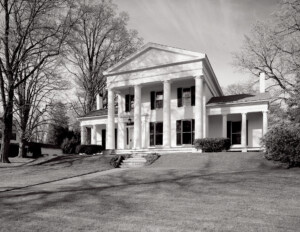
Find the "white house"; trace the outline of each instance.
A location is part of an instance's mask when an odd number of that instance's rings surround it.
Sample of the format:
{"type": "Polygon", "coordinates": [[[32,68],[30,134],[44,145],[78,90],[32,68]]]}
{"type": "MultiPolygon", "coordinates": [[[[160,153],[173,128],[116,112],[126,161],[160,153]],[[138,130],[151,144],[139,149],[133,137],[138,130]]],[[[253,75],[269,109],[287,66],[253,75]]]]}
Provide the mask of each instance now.
{"type": "Polygon", "coordinates": [[[270,94],[265,92],[264,73],[260,79],[260,93],[251,96],[247,94],[224,96],[220,86],[206,54],[194,52],[157,44],[149,43],[125,60],[115,65],[104,73],[107,79],[108,99],[108,109],[102,109],[101,96],[97,97],[97,109],[80,118],[82,143],[87,143],[103,145],[107,149],[114,149],[118,152],[129,150],[147,151],[151,150],[178,151],[188,151],[193,149],[193,142],[195,138],[229,137],[232,144],[231,148],[244,151],[251,150],[257,150],[261,148],[260,139],[267,130],[268,120],[267,114],[269,107],[270,94]],[[117,99],[117,108],[115,102],[115,95],[117,99]]]}

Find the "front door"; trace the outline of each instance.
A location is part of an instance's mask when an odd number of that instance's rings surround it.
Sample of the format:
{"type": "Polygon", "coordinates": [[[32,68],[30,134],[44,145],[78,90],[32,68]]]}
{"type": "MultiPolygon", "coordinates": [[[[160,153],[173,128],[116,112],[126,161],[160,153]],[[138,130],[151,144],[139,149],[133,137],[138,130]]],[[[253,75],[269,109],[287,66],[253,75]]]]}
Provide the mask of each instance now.
{"type": "Polygon", "coordinates": [[[127,149],[132,149],[133,147],[133,126],[127,126],[126,129],[126,145],[127,149]]]}

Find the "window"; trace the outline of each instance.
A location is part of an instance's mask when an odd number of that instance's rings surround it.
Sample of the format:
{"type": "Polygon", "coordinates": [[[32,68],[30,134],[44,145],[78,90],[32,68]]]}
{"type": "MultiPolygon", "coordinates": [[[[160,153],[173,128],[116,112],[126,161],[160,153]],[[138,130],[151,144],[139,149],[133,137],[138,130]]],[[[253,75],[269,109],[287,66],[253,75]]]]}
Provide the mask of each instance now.
{"type": "Polygon", "coordinates": [[[134,109],[134,95],[127,94],[125,97],[125,112],[129,112],[134,109]]]}
{"type": "Polygon", "coordinates": [[[178,88],[177,91],[178,107],[187,106],[194,106],[195,104],[195,86],[191,86],[193,87],[183,88],[178,88]]]}
{"type": "Polygon", "coordinates": [[[194,134],[195,126],[194,119],[190,120],[178,120],[176,123],[177,142],[177,145],[188,144],[193,144],[194,142],[194,134]]]}
{"type": "MultiPolygon", "coordinates": [[[[241,144],[241,121],[228,121],[227,124],[227,136],[230,140],[232,145],[235,144],[241,144]]],[[[248,121],[247,119],[246,126],[246,140],[248,146],[248,121]]]]}
{"type": "Polygon", "coordinates": [[[150,122],[150,146],[164,145],[163,144],[163,123],[161,122],[150,122]]]}
{"type": "Polygon", "coordinates": [[[151,94],[151,110],[156,109],[163,108],[163,91],[156,91],[158,92],[152,91],[151,94]]]}

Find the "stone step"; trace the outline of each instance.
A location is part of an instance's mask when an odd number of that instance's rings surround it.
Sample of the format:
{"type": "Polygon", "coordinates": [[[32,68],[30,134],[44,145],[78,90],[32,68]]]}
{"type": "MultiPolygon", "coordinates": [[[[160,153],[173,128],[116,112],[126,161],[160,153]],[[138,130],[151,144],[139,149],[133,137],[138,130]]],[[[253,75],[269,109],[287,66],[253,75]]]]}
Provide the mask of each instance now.
{"type": "Polygon", "coordinates": [[[122,165],[121,163],[120,168],[131,168],[144,167],[146,163],[147,162],[145,158],[141,157],[131,157],[133,158],[129,158],[125,160],[123,160],[122,165]]]}

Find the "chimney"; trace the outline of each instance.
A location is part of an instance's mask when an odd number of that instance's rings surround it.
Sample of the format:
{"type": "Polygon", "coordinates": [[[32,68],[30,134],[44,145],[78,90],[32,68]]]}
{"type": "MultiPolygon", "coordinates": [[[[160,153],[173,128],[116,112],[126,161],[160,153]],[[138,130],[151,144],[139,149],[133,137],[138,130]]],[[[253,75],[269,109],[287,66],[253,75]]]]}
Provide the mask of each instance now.
{"type": "Polygon", "coordinates": [[[265,74],[266,73],[262,72],[260,74],[260,93],[265,93],[265,74]]]}
{"type": "Polygon", "coordinates": [[[98,110],[103,109],[103,97],[99,94],[97,94],[96,99],[96,109],[98,110]]]}

